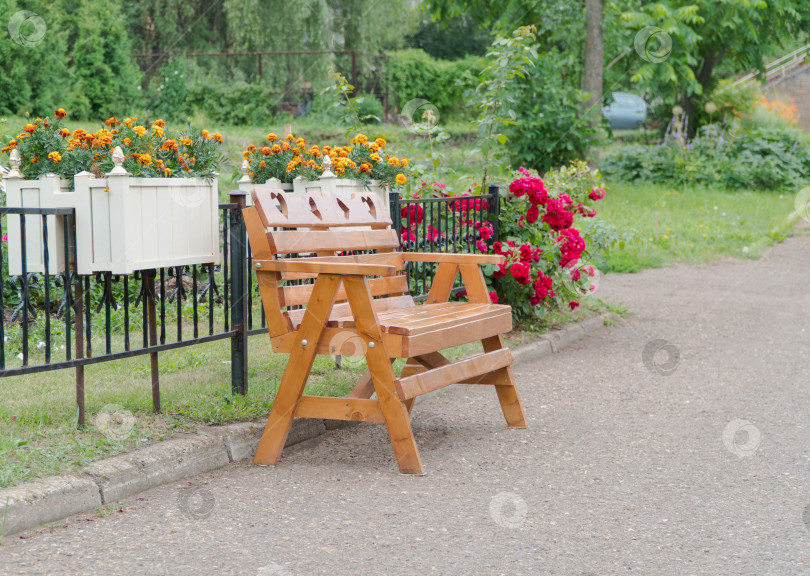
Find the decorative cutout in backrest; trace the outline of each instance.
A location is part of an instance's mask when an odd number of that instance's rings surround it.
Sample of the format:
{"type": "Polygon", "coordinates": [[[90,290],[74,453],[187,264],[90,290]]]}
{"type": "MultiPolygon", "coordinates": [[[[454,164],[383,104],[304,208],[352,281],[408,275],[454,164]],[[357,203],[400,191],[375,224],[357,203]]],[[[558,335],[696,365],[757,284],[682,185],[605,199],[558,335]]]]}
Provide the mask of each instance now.
{"type": "Polygon", "coordinates": [[[292,228],[323,228],[327,227],[368,226],[374,228],[384,228],[392,225],[388,207],[376,193],[356,194],[349,198],[338,198],[327,192],[310,192],[297,196],[292,196],[281,191],[259,186],[254,188],[251,193],[265,227],[292,228]]]}

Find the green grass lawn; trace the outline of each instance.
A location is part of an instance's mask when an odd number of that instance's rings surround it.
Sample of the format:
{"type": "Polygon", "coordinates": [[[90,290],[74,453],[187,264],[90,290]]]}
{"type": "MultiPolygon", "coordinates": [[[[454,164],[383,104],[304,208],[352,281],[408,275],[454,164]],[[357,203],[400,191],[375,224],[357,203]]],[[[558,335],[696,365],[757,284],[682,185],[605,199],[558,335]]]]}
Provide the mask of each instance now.
{"type": "Polygon", "coordinates": [[[789,233],[796,220],[792,214],[794,199],[793,194],[768,192],[738,191],[729,192],[700,189],[683,189],[660,185],[635,185],[614,183],[607,186],[607,196],[598,207],[598,218],[612,224],[623,238],[606,257],[607,272],[635,272],[645,268],[665,266],[680,262],[698,263],[725,257],[758,258],[765,248],[783,240],[789,233]]]}

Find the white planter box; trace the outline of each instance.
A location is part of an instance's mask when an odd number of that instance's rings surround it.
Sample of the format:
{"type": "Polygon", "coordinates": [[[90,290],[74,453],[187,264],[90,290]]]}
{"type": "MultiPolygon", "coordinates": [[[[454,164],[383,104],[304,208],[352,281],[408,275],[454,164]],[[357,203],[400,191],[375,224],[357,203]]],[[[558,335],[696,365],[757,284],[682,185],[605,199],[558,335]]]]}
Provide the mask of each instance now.
{"type": "MultiPolygon", "coordinates": [[[[11,172],[3,176],[6,192],[6,205],[10,207],[33,208],[58,208],[73,207],[73,198],[68,181],[59,179],[56,175],[42,177],[34,181],[24,180],[19,172],[13,168],[11,172]]],[[[42,220],[41,215],[8,215],[7,225],[9,274],[13,276],[22,274],[22,232],[21,219],[25,219],[26,273],[44,273],[44,258],[42,220]]],[[[50,215],[46,217],[48,236],[48,272],[53,275],[65,271],[64,252],[64,238],[65,216],[50,215]]]]}
{"type": "MultiPolygon", "coordinates": [[[[120,166],[124,156],[115,154],[116,166],[105,178],[96,178],[88,172],[77,174],[74,179],[74,192],[66,191],[67,185],[54,177],[28,181],[13,177],[5,177],[6,187],[18,185],[21,193],[14,198],[24,206],[61,207],[71,207],[76,209],[76,269],[79,275],[107,271],[117,274],[130,274],[137,270],[183,265],[220,263],[218,191],[216,178],[209,182],[198,179],[172,178],[134,178],[120,166]]],[[[30,243],[27,246],[29,271],[41,271],[41,261],[37,270],[36,254],[42,260],[41,249],[34,252],[30,243]]],[[[54,240],[56,250],[51,250],[58,271],[63,268],[60,232],[54,240]]],[[[14,231],[9,217],[9,247],[11,252],[13,233],[19,239],[19,223],[14,231]]],[[[9,206],[15,205],[9,195],[9,206]]]]}

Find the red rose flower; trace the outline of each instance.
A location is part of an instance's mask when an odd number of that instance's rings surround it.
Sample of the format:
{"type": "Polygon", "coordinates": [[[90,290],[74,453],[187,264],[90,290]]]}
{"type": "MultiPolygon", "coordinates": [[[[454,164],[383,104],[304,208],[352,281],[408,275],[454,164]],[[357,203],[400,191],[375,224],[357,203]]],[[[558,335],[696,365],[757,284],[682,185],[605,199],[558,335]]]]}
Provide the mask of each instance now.
{"type": "Polygon", "coordinates": [[[580,302],[572,301],[570,302],[569,303],[570,309],[573,310],[581,305],[578,303],[580,302]]]}
{"type": "Polygon", "coordinates": [[[579,259],[586,246],[577,229],[571,228],[561,232],[557,240],[563,242],[561,249],[561,254],[560,265],[564,267],[570,263],[575,262],[579,259]]]}
{"type": "Polygon", "coordinates": [[[573,214],[566,209],[563,199],[552,199],[547,202],[546,208],[547,212],[543,217],[543,221],[549,225],[554,231],[561,231],[569,228],[573,223],[573,214]]]}
{"type": "Polygon", "coordinates": [[[591,200],[596,201],[603,199],[605,197],[606,191],[602,188],[596,188],[591,191],[588,196],[591,200]]]}
{"type": "Polygon", "coordinates": [[[531,224],[535,223],[538,219],[540,214],[539,209],[537,205],[533,204],[528,208],[526,215],[526,221],[531,224]]]}
{"type": "Polygon", "coordinates": [[[510,272],[517,282],[521,284],[527,285],[531,283],[530,275],[531,269],[530,264],[523,262],[517,262],[512,264],[510,268],[510,272]]]}
{"type": "Polygon", "coordinates": [[[496,292],[495,291],[491,291],[490,293],[489,291],[489,297],[491,301],[491,303],[496,304],[498,304],[498,296],[496,292]]]}
{"type": "Polygon", "coordinates": [[[493,236],[494,232],[492,225],[487,222],[482,224],[478,230],[480,238],[484,240],[490,239],[493,236]]]}

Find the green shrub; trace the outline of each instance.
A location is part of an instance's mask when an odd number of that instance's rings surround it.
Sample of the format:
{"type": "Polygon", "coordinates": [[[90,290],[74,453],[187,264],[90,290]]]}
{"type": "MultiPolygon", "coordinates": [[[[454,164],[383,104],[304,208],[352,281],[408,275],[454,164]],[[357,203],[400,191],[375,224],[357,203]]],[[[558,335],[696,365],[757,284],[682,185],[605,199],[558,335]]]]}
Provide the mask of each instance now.
{"type": "Polygon", "coordinates": [[[697,184],[717,187],[722,189],[797,190],[810,179],[810,152],[798,142],[798,133],[794,130],[757,129],[737,135],[720,125],[714,124],[704,127],[696,138],[688,141],[670,132],[662,144],[651,146],[634,145],[621,147],[608,154],[599,165],[606,178],[627,182],[697,184]]]}
{"type": "Polygon", "coordinates": [[[366,93],[360,95],[357,100],[358,110],[358,116],[363,119],[363,123],[368,124],[380,123],[383,115],[383,106],[379,99],[375,95],[366,93]]]}
{"type": "Polygon", "coordinates": [[[220,124],[243,125],[260,125],[266,123],[268,118],[273,116],[277,110],[278,96],[270,95],[270,87],[242,82],[227,83],[207,81],[201,81],[191,86],[189,90],[189,102],[197,111],[201,112],[214,123],[220,124]]]}
{"type": "Polygon", "coordinates": [[[409,100],[422,99],[434,104],[444,118],[448,118],[458,113],[458,109],[463,109],[462,101],[465,89],[474,83],[473,77],[478,75],[483,66],[482,60],[477,57],[469,57],[461,60],[449,61],[436,59],[419,49],[410,49],[391,53],[386,62],[383,80],[394,100],[394,104],[401,109],[409,100]]]}
{"type": "Polygon", "coordinates": [[[181,121],[192,114],[192,107],[190,101],[190,95],[186,85],[185,62],[180,59],[173,59],[167,61],[161,68],[158,75],[153,81],[158,84],[154,91],[155,95],[151,108],[156,117],[171,121],[181,121]]]}

